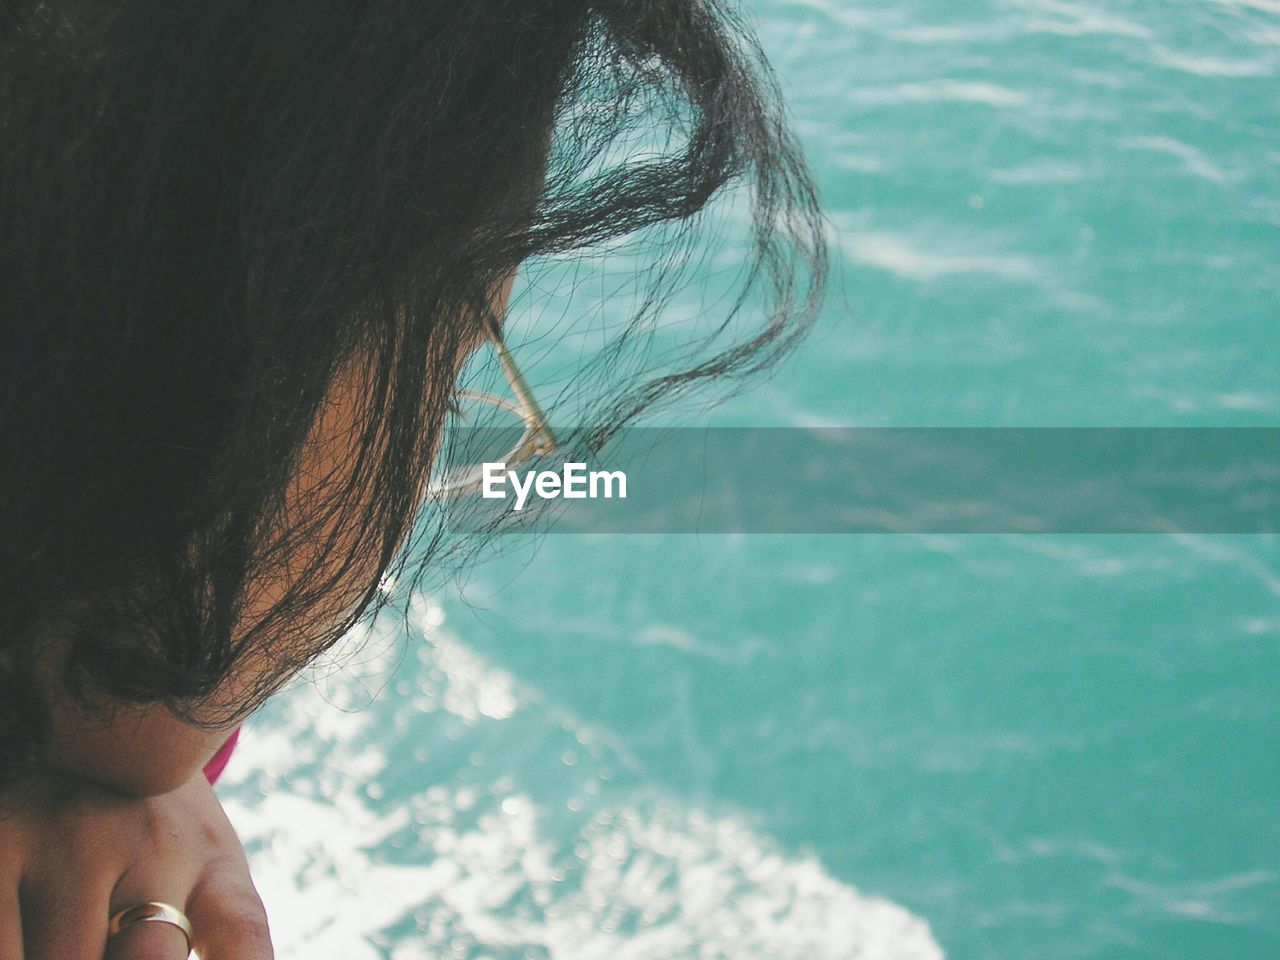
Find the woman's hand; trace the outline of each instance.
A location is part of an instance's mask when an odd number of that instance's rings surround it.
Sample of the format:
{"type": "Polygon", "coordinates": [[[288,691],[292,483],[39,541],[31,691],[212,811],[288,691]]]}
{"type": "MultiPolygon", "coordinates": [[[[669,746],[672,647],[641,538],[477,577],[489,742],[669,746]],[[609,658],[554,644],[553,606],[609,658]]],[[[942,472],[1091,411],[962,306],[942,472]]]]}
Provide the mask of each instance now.
{"type": "Polygon", "coordinates": [[[189,915],[201,960],[270,960],[272,953],[265,913],[251,880],[242,847],[204,775],[198,772],[172,792],[141,799],[123,796],[76,778],[56,775],[18,795],[0,797],[0,960],[182,960],[188,955],[183,931],[167,923],[147,922],[132,925],[108,940],[108,920],[115,912],[149,900],[170,903],[189,915]]]}

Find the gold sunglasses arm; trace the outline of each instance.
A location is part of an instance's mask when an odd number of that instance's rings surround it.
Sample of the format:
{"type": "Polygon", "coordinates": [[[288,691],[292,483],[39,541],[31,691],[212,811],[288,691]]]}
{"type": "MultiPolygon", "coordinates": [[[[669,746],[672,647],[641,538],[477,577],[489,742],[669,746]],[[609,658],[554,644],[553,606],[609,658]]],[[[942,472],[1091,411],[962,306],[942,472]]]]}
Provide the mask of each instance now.
{"type": "MultiPolygon", "coordinates": [[[[492,404],[519,416],[525,427],[524,433],[516,447],[506,455],[505,463],[512,466],[522,463],[536,455],[545,455],[554,452],[558,441],[548,425],[545,415],[537,403],[503,340],[496,320],[490,316],[485,324],[489,337],[496,349],[508,383],[517,402],[471,391],[461,391],[457,396],[492,404]]],[[[460,473],[431,480],[428,487],[429,496],[445,499],[474,493],[482,487],[481,467],[473,466],[460,473]]]]}
{"type": "Polygon", "coordinates": [[[522,408],[521,414],[534,432],[531,438],[533,453],[546,454],[554,451],[557,441],[547,422],[545,415],[534,398],[526,382],[515,363],[502,338],[496,322],[489,323],[489,332],[510,385],[522,408]]]}

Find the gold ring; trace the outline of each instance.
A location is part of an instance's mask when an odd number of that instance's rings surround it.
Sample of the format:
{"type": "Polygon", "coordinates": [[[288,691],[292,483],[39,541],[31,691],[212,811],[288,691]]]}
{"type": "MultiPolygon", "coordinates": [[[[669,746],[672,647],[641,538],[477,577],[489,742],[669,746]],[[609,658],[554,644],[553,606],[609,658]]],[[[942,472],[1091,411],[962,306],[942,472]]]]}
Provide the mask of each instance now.
{"type": "Polygon", "coordinates": [[[129,907],[117,912],[109,919],[108,937],[113,937],[128,927],[145,922],[157,922],[166,923],[181,929],[186,939],[188,955],[192,949],[194,937],[190,919],[180,910],[171,904],[155,901],[149,901],[129,907]]]}

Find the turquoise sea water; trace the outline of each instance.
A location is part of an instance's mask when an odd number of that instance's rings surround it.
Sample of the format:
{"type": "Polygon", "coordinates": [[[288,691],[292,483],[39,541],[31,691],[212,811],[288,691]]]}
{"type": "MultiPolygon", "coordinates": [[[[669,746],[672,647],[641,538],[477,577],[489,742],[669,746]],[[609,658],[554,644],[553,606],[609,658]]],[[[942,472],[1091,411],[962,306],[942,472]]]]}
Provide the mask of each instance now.
{"type": "MultiPolygon", "coordinates": [[[[414,598],[409,635],[384,622],[351,659],[275,700],[250,725],[221,789],[249,850],[282,957],[831,958],[1198,958],[1280,958],[1280,543],[1275,536],[1174,535],[590,536],[503,539],[457,588],[414,598]]],[[[1277,426],[1280,412],[1280,4],[1272,0],[1030,0],[893,3],[755,0],[748,8],[786,91],[831,219],[840,293],[811,338],[775,377],[716,411],[715,422],[777,426],[1277,426]]]]}

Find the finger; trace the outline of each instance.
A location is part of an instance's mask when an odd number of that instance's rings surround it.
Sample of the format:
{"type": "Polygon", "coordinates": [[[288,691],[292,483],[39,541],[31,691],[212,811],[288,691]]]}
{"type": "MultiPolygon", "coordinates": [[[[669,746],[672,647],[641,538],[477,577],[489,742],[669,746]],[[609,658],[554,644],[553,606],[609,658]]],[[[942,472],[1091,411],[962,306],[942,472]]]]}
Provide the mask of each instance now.
{"type": "Polygon", "coordinates": [[[167,922],[147,921],[131,924],[108,938],[104,960],[187,960],[189,950],[186,935],[179,927],[167,922]]]}
{"type": "Polygon", "coordinates": [[[19,889],[22,947],[24,960],[98,960],[103,953],[108,917],[109,884],[84,882],[90,878],[81,878],[81,882],[58,889],[43,886],[38,890],[26,891],[19,889]]]}
{"type": "Polygon", "coordinates": [[[16,885],[8,887],[8,894],[0,899],[0,960],[23,960],[22,921],[16,885]]]}
{"type": "Polygon", "coordinates": [[[202,960],[272,960],[274,955],[265,910],[243,864],[228,864],[220,868],[210,871],[192,893],[188,911],[195,934],[195,948],[202,960]]]}

